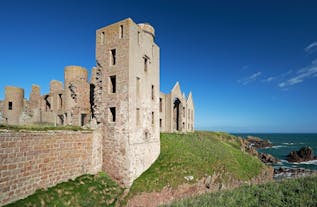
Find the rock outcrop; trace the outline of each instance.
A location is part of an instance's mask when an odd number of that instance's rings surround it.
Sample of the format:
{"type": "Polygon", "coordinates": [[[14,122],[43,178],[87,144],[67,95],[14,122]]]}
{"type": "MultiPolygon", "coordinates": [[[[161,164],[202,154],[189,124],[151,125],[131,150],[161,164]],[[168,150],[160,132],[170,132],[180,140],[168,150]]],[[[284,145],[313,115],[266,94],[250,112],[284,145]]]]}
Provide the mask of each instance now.
{"type": "Polygon", "coordinates": [[[317,158],[314,154],[313,149],[310,147],[303,147],[298,151],[293,151],[288,155],[287,156],[287,161],[290,162],[303,162],[307,161],[316,160],[317,158]]]}
{"type": "Polygon", "coordinates": [[[249,144],[250,145],[255,148],[258,149],[260,148],[271,147],[273,146],[271,142],[268,140],[264,140],[258,137],[250,136],[248,136],[246,140],[249,144]]]}
{"type": "Polygon", "coordinates": [[[258,157],[263,163],[268,164],[275,164],[279,162],[279,160],[270,154],[264,153],[259,153],[258,157]]]}

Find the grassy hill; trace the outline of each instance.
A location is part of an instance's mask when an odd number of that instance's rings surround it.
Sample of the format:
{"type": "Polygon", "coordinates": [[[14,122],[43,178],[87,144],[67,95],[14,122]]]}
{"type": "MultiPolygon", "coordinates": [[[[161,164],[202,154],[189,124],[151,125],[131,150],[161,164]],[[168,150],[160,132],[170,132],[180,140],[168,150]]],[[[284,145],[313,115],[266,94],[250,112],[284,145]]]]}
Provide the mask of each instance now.
{"type": "Polygon", "coordinates": [[[193,176],[194,178],[193,183],[198,181],[206,175],[211,175],[215,172],[223,174],[223,182],[230,178],[232,179],[247,180],[259,174],[265,166],[256,158],[240,151],[240,140],[236,137],[225,133],[209,132],[194,132],[196,133],[180,134],[173,134],[161,133],[161,153],[157,161],[144,173],[135,181],[130,191],[130,196],[142,192],[149,192],[162,190],[164,186],[176,187],[188,181],[183,178],[186,176],[193,176]]]}
{"type": "Polygon", "coordinates": [[[317,203],[317,177],[305,177],[307,178],[294,179],[260,185],[244,186],[234,190],[207,194],[193,198],[182,200],[166,206],[171,207],[199,206],[200,207],[204,206],[215,207],[235,206],[252,207],[283,207],[287,206],[310,207],[316,207],[317,203]]]}

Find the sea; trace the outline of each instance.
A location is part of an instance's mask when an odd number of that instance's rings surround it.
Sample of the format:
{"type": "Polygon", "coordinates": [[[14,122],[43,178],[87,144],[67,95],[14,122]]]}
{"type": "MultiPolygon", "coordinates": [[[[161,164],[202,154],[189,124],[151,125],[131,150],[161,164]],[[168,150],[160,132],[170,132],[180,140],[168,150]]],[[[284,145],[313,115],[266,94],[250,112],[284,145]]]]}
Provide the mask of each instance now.
{"type": "Polygon", "coordinates": [[[310,161],[297,163],[290,163],[286,160],[286,156],[292,151],[298,151],[301,147],[308,146],[312,148],[316,157],[317,155],[317,134],[287,134],[277,133],[269,134],[270,133],[263,134],[251,133],[245,134],[246,133],[241,134],[233,134],[245,138],[248,136],[255,136],[264,139],[269,140],[274,146],[265,148],[257,150],[260,152],[268,153],[279,159],[281,161],[278,163],[273,165],[274,168],[284,167],[289,168],[303,168],[313,170],[317,170],[317,160],[310,161]]]}

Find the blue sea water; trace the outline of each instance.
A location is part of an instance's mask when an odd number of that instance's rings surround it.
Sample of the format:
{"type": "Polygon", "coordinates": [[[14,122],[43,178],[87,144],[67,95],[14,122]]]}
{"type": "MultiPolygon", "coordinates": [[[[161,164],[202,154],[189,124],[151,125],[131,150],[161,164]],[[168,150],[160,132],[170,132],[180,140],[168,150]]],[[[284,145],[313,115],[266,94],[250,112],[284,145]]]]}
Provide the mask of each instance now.
{"type": "Polygon", "coordinates": [[[268,153],[282,161],[279,163],[274,165],[275,168],[281,167],[300,168],[304,168],[308,169],[317,170],[317,160],[305,162],[297,163],[291,163],[287,162],[286,157],[291,151],[296,151],[305,146],[309,146],[313,149],[315,157],[317,154],[317,134],[287,134],[276,133],[272,134],[234,134],[234,135],[246,138],[248,135],[253,136],[260,137],[260,138],[269,140],[273,145],[273,147],[266,148],[257,150],[260,152],[268,153]]]}

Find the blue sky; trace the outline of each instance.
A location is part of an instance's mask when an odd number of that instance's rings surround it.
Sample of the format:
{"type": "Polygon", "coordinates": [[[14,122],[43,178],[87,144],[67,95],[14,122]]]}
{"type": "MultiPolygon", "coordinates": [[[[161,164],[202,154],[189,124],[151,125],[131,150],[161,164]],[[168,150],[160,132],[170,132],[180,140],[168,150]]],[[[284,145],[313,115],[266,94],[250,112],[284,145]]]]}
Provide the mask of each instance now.
{"type": "Polygon", "coordinates": [[[47,93],[51,79],[63,80],[63,70],[66,65],[81,65],[90,70],[95,64],[95,30],[99,28],[126,18],[131,17],[136,23],[149,22],[156,28],[156,41],[161,49],[161,91],[168,93],[176,81],[180,82],[182,90],[187,94],[192,91],[195,104],[197,129],[237,132],[317,132],[317,20],[317,1],[171,1],[112,1],[92,0],[86,1],[64,0],[45,1],[33,0],[26,1],[9,0],[0,2],[0,99],[4,99],[4,88],[7,84],[25,88],[27,99],[32,83],[40,85],[43,93],[47,93]]]}

